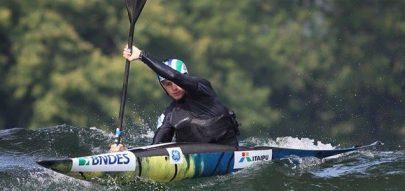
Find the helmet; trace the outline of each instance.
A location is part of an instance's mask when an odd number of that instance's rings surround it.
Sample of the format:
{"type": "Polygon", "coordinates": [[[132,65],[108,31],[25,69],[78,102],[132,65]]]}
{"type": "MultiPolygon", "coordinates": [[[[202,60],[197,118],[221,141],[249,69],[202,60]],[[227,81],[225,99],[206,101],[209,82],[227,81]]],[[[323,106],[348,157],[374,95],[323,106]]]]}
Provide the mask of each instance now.
{"type": "MultiPolygon", "coordinates": [[[[169,59],[163,62],[163,63],[168,66],[180,73],[185,74],[189,73],[188,72],[188,71],[184,62],[178,59],[169,59]]],[[[163,77],[158,75],[158,79],[160,83],[162,81],[166,79],[164,78],[163,77]]]]}

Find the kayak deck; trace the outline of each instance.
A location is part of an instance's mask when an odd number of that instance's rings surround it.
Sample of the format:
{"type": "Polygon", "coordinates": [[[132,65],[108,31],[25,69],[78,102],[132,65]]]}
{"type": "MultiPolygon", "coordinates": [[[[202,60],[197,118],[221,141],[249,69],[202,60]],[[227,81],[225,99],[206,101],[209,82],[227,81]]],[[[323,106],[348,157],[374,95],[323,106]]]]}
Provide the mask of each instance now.
{"type": "Polygon", "coordinates": [[[250,166],[256,163],[266,161],[282,159],[290,156],[305,157],[316,157],[321,159],[339,154],[373,147],[381,144],[380,142],[376,142],[365,146],[342,149],[324,150],[311,150],[271,147],[266,146],[252,147],[242,147],[236,148],[231,146],[205,143],[169,143],[142,147],[132,148],[125,152],[109,153],[75,158],[56,160],[49,160],[37,161],[40,165],[60,173],[80,179],[92,181],[98,181],[110,178],[115,178],[122,182],[132,181],[138,177],[142,177],[162,182],[176,181],[185,179],[227,174],[250,166]]]}

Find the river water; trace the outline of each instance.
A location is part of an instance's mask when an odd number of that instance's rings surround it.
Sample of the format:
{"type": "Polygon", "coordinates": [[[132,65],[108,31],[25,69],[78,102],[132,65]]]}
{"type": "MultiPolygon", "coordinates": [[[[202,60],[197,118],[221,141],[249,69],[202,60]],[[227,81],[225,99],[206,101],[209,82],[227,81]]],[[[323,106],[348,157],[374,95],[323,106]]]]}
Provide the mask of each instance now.
{"type": "MultiPolygon", "coordinates": [[[[108,151],[108,145],[113,142],[112,134],[93,127],[89,128],[80,128],[63,125],[59,126],[31,130],[19,128],[0,130],[0,189],[5,190],[191,190],[267,190],[306,190],[310,191],[319,190],[382,190],[393,191],[405,190],[405,150],[400,148],[389,149],[383,146],[372,150],[356,152],[322,160],[311,158],[292,158],[260,164],[255,166],[232,174],[167,183],[160,183],[140,179],[126,185],[118,185],[112,181],[104,185],[97,184],[71,178],[44,168],[36,164],[37,159],[58,159],[103,153],[108,151]]],[[[281,137],[275,140],[254,138],[243,140],[243,144],[250,145],[261,145],[315,149],[325,149],[334,148],[332,144],[318,142],[304,138],[281,137]]],[[[151,140],[151,132],[145,131],[141,132],[129,132],[125,140],[128,145],[133,146],[147,145],[151,140]]]]}

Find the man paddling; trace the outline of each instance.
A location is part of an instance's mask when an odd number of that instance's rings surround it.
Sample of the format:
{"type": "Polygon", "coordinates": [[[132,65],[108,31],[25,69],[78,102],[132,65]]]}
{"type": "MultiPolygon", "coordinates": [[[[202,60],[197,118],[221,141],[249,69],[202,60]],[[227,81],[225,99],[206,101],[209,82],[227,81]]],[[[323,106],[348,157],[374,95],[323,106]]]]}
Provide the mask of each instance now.
{"type": "MultiPolygon", "coordinates": [[[[171,104],[165,110],[158,120],[158,128],[155,132],[153,140],[153,144],[171,142],[175,135],[176,142],[197,142],[223,144],[238,147],[238,141],[237,137],[239,134],[238,123],[235,116],[219,99],[212,87],[209,81],[195,76],[188,75],[188,71],[183,61],[176,59],[169,59],[163,62],[158,61],[143,51],[134,46],[131,53],[129,49],[125,48],[123,52],[123,57],[130,61],[139,59],[155,72],[158,76],[159,83],[167,94],[173,99],[171,104]]],[[[112,144],[110,151],[121,151],[126,149],[123,145],[118,145],[112,144]]]]}

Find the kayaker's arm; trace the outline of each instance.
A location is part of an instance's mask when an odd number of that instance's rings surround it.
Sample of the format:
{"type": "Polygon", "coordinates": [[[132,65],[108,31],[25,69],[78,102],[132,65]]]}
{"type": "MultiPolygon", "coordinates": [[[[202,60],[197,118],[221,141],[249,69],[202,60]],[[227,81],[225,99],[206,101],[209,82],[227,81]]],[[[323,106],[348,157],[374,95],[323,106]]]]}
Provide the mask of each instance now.
{"type": "Polygon", "coordinates": [[[152,70],[160,76],[173,82],[191,94],[198,95],[202,95],[211,96],[215,95],[210,83],[207,80],[186,74],[182,74],[178,72],[170,67],[155,59],[148,55],[146,52],[142,51],[140,54],[140,58],[142,62],[149,66],[152,70]]]}
{"type": "Polygon", "coordinates": [[[173,138],[175,129],[172,127],[168,125],[164,124],[156,130],[154,135],[152,144],[157,144],[162,143],[171,142],[173,138]]]}
{"type": "Polygon", "coordinates": [[[157,74],[160,76],[173,82],[177,85],[181,87],[189,93],[197,95],[206,95],[211,96],[215,95],[210,83],[207,80],[192,76],[180,73],[156,59],[147,54],[146,52],[141,50],[134,46],[133,45],[132,51],[132,55],[126,47],[123,52],[123,57],[131,61],[139,59],[143,62],[157,74]]]}
{"type": "Polygon", "coordinates": [[[140,54],[140,58],[142,62],[143,62],[157,74],[160,76],[173,82],[187,91],[193,91],[198,89],[198,81],[194,80],[191,76],[177,72],[177,71],[150,56],[144,51],[143,50],[140,54]]]}

